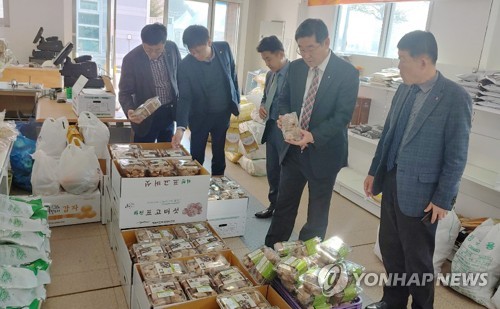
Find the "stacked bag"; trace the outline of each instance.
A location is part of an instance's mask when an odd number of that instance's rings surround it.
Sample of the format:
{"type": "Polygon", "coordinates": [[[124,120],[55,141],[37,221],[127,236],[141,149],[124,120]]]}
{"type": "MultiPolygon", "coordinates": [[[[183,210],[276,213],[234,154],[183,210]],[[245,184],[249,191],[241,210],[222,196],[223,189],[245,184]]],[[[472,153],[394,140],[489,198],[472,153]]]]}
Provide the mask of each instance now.
{"type": "Polygon", "coordinates": [[[264,246],[244,256],[243,262],[257,282],[261,284],[271,283],[279,291],[286,290],[289,296],[303,308],[334,308],[345,304],[360,303],[359,296],[362,290],[359,286],[357,280],[363,271],[364,267],[345,259],[351,250],[339,237],[333,237],[323,242],[318,238],[314,238],[307,241],[292,241],[276,243],[273,249],[264,246]],[[339,280],[328,280],[332,276],[337,276],[339,280]],[[335,283],[330,285],[331,281],[335,283]]]}
{"type": "Polygon", "coordinates": [[[78,126],[70,126],[66,118],[62,117],[57,119],[49,118],[44,121],[37,142],[36,151],[33,155],[34,162],[31,180],[34,195],[59,195],[61,185],[66,192],[73,194],[79,194],[90,193],[96,190],[100,179],[99,164],[98,159],[107,159],[107,153],[106,148],[109,141],[109,129],[93,114],[89,112],[82,112],[78,119],[78,126]]]}
{"type": "Polygon", "coordinates": [[[0,308],[39,308],[40,302],[46,298],[46,291],[44,285],[50,283],[50,277],[48,271],[51,261],[49,257],[50,250],[49,243],[50,232],[47,220],[48,214],[40,199],[29,201],[3,195],[0,196],[0,308]]]}

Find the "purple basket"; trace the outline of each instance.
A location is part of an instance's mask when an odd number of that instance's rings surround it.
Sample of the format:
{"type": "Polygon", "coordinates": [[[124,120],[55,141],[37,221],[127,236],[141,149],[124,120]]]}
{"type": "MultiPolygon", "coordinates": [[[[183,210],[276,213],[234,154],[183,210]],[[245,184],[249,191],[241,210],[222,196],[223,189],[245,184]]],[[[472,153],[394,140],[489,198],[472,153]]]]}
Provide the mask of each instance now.
{"type": "MultiPolygon", "coordinates": [[[[295,299],[286,289],[277,278],[271,282],[271,285],[278,293],[287,303],[291,308],[296,309],[302,309],[301,305],[295,300],[295,299]]],[[[341,305],[342,306],[332,307],[335,309],[362,309],[362,301],[361,297],[358,297],[350,303],[341,305]]]]}

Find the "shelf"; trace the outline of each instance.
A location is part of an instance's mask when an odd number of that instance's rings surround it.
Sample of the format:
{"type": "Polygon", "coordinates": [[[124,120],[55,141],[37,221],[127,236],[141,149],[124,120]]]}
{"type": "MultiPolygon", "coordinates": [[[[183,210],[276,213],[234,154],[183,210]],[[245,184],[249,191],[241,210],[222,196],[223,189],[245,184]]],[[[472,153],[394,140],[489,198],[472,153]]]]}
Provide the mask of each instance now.
{"type": "Polygon", "coordinates": [[[378,144],[379,139],[371,139],[358,134],[353,133],[349,130],[348,129],[348,134],[349,136],[364,142],[377,146],[378,144]]]}
{"type": "Polygon", "coordinates": [[[482,111],[485,112],[500,115],[500,109],[490,108],[492,107],[483,106],[475,104],[473,107],[474,110],[482,111]]]}
{"type": "Polygon", "coordinates": [[[360,86],[363,86],[376,89],[385,90],[391,92],[396,92],[397,90],[397,89],[390,87],[385,87],[371,84],[371,83],[364,82],[360,82],[360,86]]]}
{"type": "Polygon", "coordinates": [[[500,174],[496,172],[482,168],[478,166],[469,163],[466,166],[463,174],[463,178],[495,191],[500,192],[500,174]]]}
{"type": "Polygon", "coordinates": [[[380,204],[374,200],[365,196],[364,189],[363,187],[366,176],[359,173],[352,169],[353,168],[346,167],[339,172],[337,176],[335,185],[334,190],[338,193],[364,209],[378,217],[380,217],[380,204]]]}

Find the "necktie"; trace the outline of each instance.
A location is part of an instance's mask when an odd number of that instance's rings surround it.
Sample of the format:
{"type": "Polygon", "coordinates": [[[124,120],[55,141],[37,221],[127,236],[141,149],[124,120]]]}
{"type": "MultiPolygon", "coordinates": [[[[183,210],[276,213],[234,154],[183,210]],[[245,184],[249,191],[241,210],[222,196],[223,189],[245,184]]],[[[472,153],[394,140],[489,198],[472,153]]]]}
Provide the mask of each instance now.
{"type": "Polygon", "coordinates": [[[267,113],[267,116],[265,120],[267,120],[271,117],[270,112],[272,103],[277,90],[277,85],[278,75],[275,73],[273,73],[270,85],[266,94],[265,109],[267,113]]]}
{"type": "Polygon", "coordinates": [[[310,86],[305,100],[303,104],[302,113],[300,123],[301,129],[308,130],[310,118],[311,118],[312,111],[315,101],[315,99],[319,85],[319,67],[314,67],[313,71],[314,73],[312,82],[310,86]]]}
{"type": "Polygon", "coordinates": [[[396,159],[397,154],[408,122],[411,112],[413,106],[416,98],[417,92],[421,89],[417,86],[413,85],[410,90],[410,92],[407,97],[401,109],[399,116],[397,120],[392,142],[389,150],[387,162],[387,171],[389,171],[395,167],[396,159]]]}

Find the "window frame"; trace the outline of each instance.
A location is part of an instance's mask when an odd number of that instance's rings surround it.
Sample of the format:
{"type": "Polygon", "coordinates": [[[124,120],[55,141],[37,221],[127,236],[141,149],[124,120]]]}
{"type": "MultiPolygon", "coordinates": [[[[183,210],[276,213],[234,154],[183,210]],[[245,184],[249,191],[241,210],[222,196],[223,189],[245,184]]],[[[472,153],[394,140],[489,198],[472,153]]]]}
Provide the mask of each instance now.
{"type": "Polygon", "coordinates": [[[3,15],[5,15],[1,18],[0,19],[0,26],[3,27],[10,27],[10,19],[9,4],[9,0],[3,0],[3,15]]]}
{"type": "MultiPolygon", "coordinates": [[[[389,47],[388,45],[390,32],[393,25],[392,21],[395,10],[396,4],[399,2],[389,2],[387,3],[383,3],[384,7],[384,17],[382,23],[381,35],[379,39],[379,44],[378,51],[377,55],[369,55],[365,53],[351,53],[343,51],[338,51],[334,50],[335,45],[339,37],[336,30],[332,33],[331,46],[330,46],[333,51],[338,54],[351,54],[370,57],[380,57],[382,58],[393,59],[387,56],[389,47]]],[[[342,6],[338,5],[335,9],[333,19],[333,29],[339,29],[341,18],[341,14],[342,6]]],[[[429,5],[425,30],[428,31],[430,24],[430,19],[433,5],[433,1],[429,0],[420,0],[423,1],[428,1],[429,5]]],[[[378,4],[376,3],[364,3],[367,5],[374,4],[378,4]]]]}

